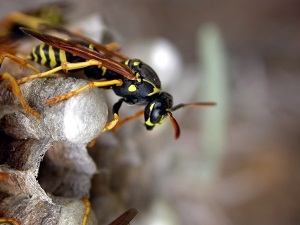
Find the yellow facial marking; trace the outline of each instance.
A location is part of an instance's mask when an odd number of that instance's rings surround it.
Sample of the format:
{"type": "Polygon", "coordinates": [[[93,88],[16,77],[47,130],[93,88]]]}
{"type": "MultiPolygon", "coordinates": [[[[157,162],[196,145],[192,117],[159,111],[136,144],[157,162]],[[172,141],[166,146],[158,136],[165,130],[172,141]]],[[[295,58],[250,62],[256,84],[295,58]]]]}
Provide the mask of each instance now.
{"type": "Polygon", "coordinates": [[[128,89],[129,92],[135,92],[137,90],[136,86],[132,84],[132,85],[129,86],[128,89]]]}
{"type": "Polygon", "coordinates": [[[150,121],[150,117],[146,122],[145,120],[145,124],[148,126],[156,126],[150,121]]]}
{"type": "MultiPolygon", "coordinates": [[[[155,126],[155,124],[153,124],[150,120],[150,116],[147,120],[146,122],[145,120],[145,124],[148,126],[155,126]]],[[[149,110],[150,108],[150,112],[153,110],[155,103],[153,103],[151,104],[149,110]]]]}
{"type": "Polygon", "coordinates": [[[150,111],[152,111],[154,107],[155,103],[152,103],[150,106],[150,111]]]}
{"type": "Polygon", "coordinates": [[[127,66],[128,66],[130,60],[128,60],[123,63],[127,66]]]}

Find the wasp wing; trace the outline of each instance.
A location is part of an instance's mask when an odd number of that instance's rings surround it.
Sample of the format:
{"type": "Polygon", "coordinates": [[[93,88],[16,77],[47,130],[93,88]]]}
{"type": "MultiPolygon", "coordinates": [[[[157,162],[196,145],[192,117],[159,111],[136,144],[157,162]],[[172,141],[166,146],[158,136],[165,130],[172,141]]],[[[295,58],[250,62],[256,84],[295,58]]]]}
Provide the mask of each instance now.
{"type": "Polygon", "coordinates": [[[54,30],[60,33],[68,35],[71,38],[79,39],[85,41],[83,42],[89,43],[96,47],[96,49],[104,53],[105,53],[105,55],[119,59],[124,61],[128,59],[128,57],[124,55],[119,53],[120,52],[113,51],[107,48],[106,46],[96,42],[93,40],[89,38],[84,36],[77,33],[72,32],[67,29],[63,27],[54,27],[47,24],[43,24],[39,27],[43,30],[54,30]]]}
{"type": "Polygon", "coordinates": [[[113,59],[109,58],[108,58],[103,54],[100,52],[93,51],[93,50],[83,46],[74,42],[62,39],[48,34],[36,32],[30,29],[21,27],[23,28],[20,28],[23,32],[36,38],[49,45],[63,50],[77,56],[82,58],[88,60],[92,59],[101,61],[102,65],[102,66],[119,74],[130,80],[134,80],[135,78],[130,69],[121,63],[113,59]]]}
{"type": "Polygon", "coordinates": [[[132,208],[128,210],[121,215],[116,219],[112,222],[108,224],[110,225],[128,225],[133,218],[137,215],[138,211],[137,209],[133,208],[132,208]]]}

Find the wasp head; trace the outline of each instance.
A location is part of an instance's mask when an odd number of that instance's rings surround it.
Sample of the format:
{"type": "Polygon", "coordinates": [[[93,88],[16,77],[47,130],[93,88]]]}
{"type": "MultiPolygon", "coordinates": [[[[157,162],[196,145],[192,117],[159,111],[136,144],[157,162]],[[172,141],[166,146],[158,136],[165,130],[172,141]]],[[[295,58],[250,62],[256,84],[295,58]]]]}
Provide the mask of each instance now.
{"type": "Polygon", "coordinates": [[[180,132],[179,126],[175,119],[172,115],[173,97],[169,93],[165,92],[161,92],[152,97],[154,98],[150,101],[149,102],[146,106],[144,111],[145,125],[147,129],[147,130],[151,130],[157,125],[163,123],[166,117],[169,116],[170,119],[174,127],[175,131],[175,138],[176,140],[179,136],[180,132]]]}

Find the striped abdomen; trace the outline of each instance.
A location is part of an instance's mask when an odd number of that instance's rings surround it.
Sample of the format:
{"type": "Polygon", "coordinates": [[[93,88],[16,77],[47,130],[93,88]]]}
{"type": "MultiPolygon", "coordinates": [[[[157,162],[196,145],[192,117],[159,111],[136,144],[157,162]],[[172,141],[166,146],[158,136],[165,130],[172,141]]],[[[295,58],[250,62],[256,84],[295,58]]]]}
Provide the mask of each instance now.
{"type": "MultiPolygon", "coordinates": [[[[67,62],[73,63],[76,62],[82,62],[86,61],[86,60],[77,56],[75,56],[61,49],[56,48],[44,43],[41,43],[41,44],[33,48],[32,51],[28,57],[28,59],[45,66],[52,68],[54,68],[61,65],[62,63],[67,62]]],[[[93,45],[80,41],[73,41],[79,44],[89,48],[97,51],[94,47],[93,45]]]]}

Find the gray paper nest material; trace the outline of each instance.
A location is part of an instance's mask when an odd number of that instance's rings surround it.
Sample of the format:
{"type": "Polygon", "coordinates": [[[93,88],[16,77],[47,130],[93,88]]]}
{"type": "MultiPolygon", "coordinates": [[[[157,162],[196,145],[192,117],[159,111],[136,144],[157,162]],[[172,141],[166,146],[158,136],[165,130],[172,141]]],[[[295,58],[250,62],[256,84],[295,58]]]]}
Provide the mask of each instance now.
{"type": "Polygon", "coordinates": [[[62,141],[74,143],[86,143],[93,139],[102,129],[105,125],[107,120],[107,107],[105,99],[100,89],[94,88],[87,90],[67,100],[48,106],[45,103],[47,99],[59,96],[84,86],[89,81],[72,78],[48,78],[38,79],[21,85],[21,90],[25,98],[30,105],[41,114],[42,119],[36,119],[22,108],[18,101],[12,93],[5,88],[0,86],[0,116],[4,117],[1,121],[1,129],[7,134],[20,140],[29,138],[40,139],[50,139],[54,141],[62,141]],[[17,113],[10,113],[17,111],[17,113]]]}
{"type": "MultiPolygon", "coordinates": [[[[58,224],[62,225],[71,224],[76,224],[81,225],[83,220],[86,209],[86,207],[83,201],[79,199],[79,200],[68,198],[57,197],[51,196],[51,201],[44,199],[40,198],[37,194],[29,198],[25,193],[20,193],[4,198],[6,199],[0,201],[0,212],[19,220],[20,220],[22,225],[41,224],[54,225],[58,224]]],[[[97,224],[96,218],[92,210],[88,217],[87,225],[93,225],[97,224]]],[[[34,185],[34,180],[28,173],[25,177],[29,180],[18,180],[18,182],[30,182],[34,185]]],[[[10,169],[9,173],[12,180],[17,181],[15,174],[10,169]]]]}
{"type": "Polygon", "coordinates": [[[106,124],[108,112],[106,102],[101,90],[96,88],[89,89],[67,100],[49,106],[45,105],[46,100],[72,91],[87,84],[88,80],[81,80],[69,77],[65,77],[37,79],[19,86],[28,104],[41,114],[41,119],[37,119],[24,110],[19,101],[7,87],[7,82],[0,83],[0,173],[8,174],[9,179],[0,181],[0,216],[12,217],[22,221],[22,224],[40,224],[45,221],[49,224],[57,224],[58,220],[74,224],[74,210],[68,211],[69,204],[80,204],[84,207],[78,207],[80,212],[76,213],[79,225],[85,208],[81,199],[83,196],[88,197],[91,184],[91,178],[96,172],[96,167],[86,150],[86,144],[99,134],[106,124]],[[45,162],[47,170],[39,174],[39,180],[46,192],[42,188],[36,179],[40,165],[47,151],[47,156],[45,162]],[[53,194],[59,196],[54,198],[53,194]],[[73,222],[68,221],[72,218],[73,222]]]}

